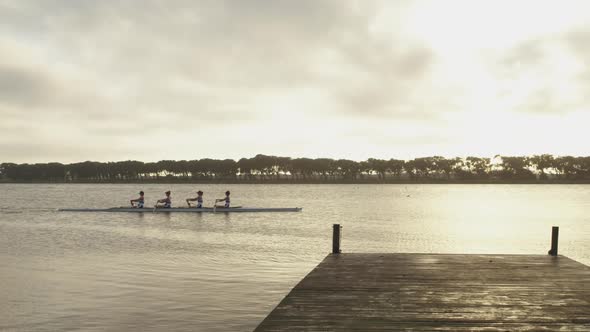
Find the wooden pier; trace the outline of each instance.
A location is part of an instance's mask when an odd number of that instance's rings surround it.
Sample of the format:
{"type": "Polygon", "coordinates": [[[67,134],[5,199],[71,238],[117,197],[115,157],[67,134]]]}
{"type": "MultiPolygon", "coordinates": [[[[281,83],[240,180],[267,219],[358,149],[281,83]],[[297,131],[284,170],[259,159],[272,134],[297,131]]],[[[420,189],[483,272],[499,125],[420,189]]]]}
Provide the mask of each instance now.
{"type": "Polygon", "coordinates": [[[590,331],[590,268],[567,257],[557,255],[556,240],[553,255],[466,255],[444,254],[371,254],[339,253],[339,240],[334,242],[335,253],[329,255],[296,286],[254,331],[558,331],[590,331]]]}

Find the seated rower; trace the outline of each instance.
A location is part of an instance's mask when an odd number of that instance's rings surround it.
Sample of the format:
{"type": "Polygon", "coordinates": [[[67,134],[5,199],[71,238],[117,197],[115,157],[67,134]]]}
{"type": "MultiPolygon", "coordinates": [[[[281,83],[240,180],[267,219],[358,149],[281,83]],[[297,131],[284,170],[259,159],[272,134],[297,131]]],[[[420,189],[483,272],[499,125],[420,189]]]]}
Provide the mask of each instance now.
{"type": "Polygon", "coordinates": [[[226,195],[225,198],[221,199],[217,199],[216,198],[215,203],[220,202],[225,202],[223,206],[219,205],[216,205],[216,207],[219,207],[230,208],[230,191],[226,191],[225,194],[226,195]]]}
{"type": "Polygon", "coordinates": [[[156,204],[156,207],[171,208],[171,202],[170,191],[166,191],[165,194],[166,194],[166,198],[158,200],[156,204]],[[161,203],[164,205],[159,205],[161,203]]]}
{"type": "Polygon", "coordinates": [[[195,201],[198,203],[194,206],[197,208],[202,208],[203,206],[203,192],[199,190],[198,193],[197,191],[198,196],[194,198],[190,198],[186,199],[186,201],[189,207],[191,207],[190,201],[195,201]]]}
{"type": "Polygon", "coordinates": [[[130,203],[132,207],[137,208],[143,208],[144,206],[144,192],[142,191],[139,192],[140,197],[139,198],[130,200],[130,203]]]}

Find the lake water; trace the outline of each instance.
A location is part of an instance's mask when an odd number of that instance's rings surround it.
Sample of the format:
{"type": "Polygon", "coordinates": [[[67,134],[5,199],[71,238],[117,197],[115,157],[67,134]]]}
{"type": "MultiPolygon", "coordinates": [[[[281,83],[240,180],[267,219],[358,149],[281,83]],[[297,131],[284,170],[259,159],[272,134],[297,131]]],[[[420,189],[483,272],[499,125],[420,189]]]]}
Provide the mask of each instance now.
{"type": "Polygon", "coordinates": [[[506,253],[519,254],[546,254],[550,244],[551,225],[560,225],[560,253],[590,266],[590,186],[578,185],[161,185],[89,185],[85,184],[25,185],[1,184],[0,189],[0,330],[54,331],[59,330],[110,331],[251,331],[299,281],[331,251],[331,227],[335,222],[343,225],[342,252],[506,253]],[[140,189],[145,191],[148,206],[170,188],[176,207],[199,189],[204,191],[206,206],[228,189],[232,191],[232,204],[257,207],[305,207],[301,213],[188,214],[160,214],[68,213],[54,211],[59,207],[108,207],[125,205],[140,189]]]}

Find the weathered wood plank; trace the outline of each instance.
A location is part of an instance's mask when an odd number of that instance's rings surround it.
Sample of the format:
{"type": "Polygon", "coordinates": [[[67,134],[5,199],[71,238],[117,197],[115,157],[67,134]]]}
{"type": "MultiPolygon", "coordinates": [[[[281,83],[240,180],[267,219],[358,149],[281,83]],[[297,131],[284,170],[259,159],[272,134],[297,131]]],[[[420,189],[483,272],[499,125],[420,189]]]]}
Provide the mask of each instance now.
{"type": "Polygon", "coordinates": [[[590,268],[564,256],[508,255],[389,254],[340,254],[330,255],[304,278],[258,327],[255,331],[501,331],[552,331],[556,330],[579,331],[590,331],[590,268]]]}

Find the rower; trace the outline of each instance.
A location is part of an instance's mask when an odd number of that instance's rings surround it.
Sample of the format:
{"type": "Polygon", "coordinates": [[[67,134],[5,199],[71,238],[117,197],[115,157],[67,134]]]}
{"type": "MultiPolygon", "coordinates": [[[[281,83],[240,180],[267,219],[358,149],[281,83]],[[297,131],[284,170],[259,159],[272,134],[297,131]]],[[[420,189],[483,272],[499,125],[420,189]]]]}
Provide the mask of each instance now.
{"type": "Polygon", "coordinates": [[[158,200],[156,204],[156,207],[171,208],[171,199],[170,195],[171,193],[170,191],[166,191],[165,194],[166,194],[166,198],[158,200]],[[157,205],[160,203],[164,203],[163,204],[162,206],[157,205]]]}
{"type": "Polygon", "coordinates": [[[137,208],[143,208],[144,206],[144,192],[142,191],[139,192],[140,197],[139,198],[130,200],[130,203],[132,207],[137,208]],[[137,204],[134,204],[135,203],[137,204]]]}
{"type": "MultiPolygon", "coordinates": [[[[225,208],[229,208],[230,206],[230,191],[226,191],[225,194],[226,195],[225,198],[221,199],[217,199],[216,198],[215,203],[220,202],[225,202],[223,207],[225,208]]],[[[220,207],[222,206],[218,206],[216,207],[220,207]]]]}
{"type": "Polygon", "coordinates": [[[198,208],[202,208],[203,200],[203,192],[199,190],[198,193],[197,191],[198,196],[194,198],[189,198],[185,200],[190,208],[191,206],[190,202],[192,201],[196,201],[197,203],[195,207],[198,208]]]}

